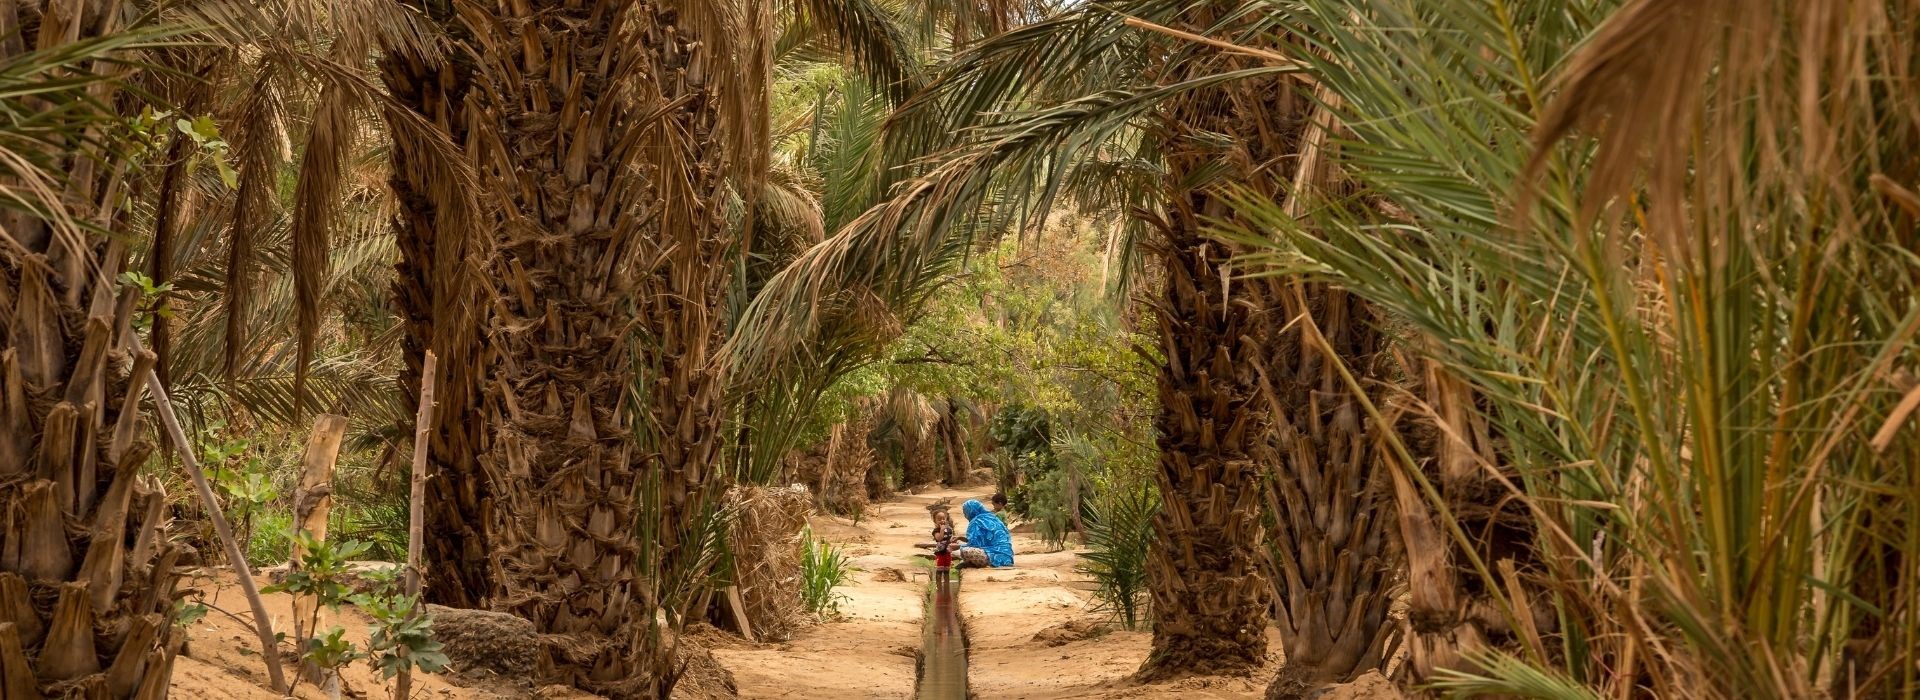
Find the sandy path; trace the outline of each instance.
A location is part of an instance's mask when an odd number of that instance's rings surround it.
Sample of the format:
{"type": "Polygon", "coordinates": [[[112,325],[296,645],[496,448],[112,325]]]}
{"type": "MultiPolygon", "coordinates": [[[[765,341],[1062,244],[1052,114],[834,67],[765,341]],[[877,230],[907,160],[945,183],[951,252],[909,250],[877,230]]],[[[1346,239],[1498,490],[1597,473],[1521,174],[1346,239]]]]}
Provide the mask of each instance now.
{"type": "Polygon", "coordinates": [[[805,628],[788,641],[777,645],[748,645],[714,649],[715,657],[734,674],[740,698],[912,698],[915,678],[915,655],[920,643],[927,570],[913,565],[914,544],[926,538],[930,523],[925,507],[944,496],[973,496],[954,492],[931,492],[875,505],[857,525],[847,519],[820,515],[811,521],[816,535],[842,546],[858,569],[849,584],[837,590],[847,598],[840,603],[842,619],[805,628]]]}
{"type": "MultiPolygon", "coordinates": [[[[969,690],[981,700],[1079,698],[1201,698],[1254,700],[1261,698],[1272,668],[1247,678],[1199,678],[1142,686],[1127,679],[1149,652],[1150,632],[1114,630],[1104,615],[1093,610],[1092,585],[1075,571],[1075,551],[1053,551],[1031,533],[1014,533],[1016,567],[965,571],[960,602],[970,641],[969,690]]],[[[927,570],[912,561],[930,525],[924,506],[943,498],[953,498],[957,530],[966,528],[958,506],[967,497],[985,501],[991,486],[926,492],[874,506],[860,523],[830,516],[812,519],[816,534],[845,547],[860,571],[841,590],[844,619],[808,627],[783,644],[718,644],[712,653],[735,675],[740,698],[911,698],[915,679],[915,651],[920,643],[927,570]]]]}
{"type": "MultiPolygon", "coordinates": [[[[1054,551],[1033,533],[1014,533],[1016,567],[966,572],[960,604],[967,621],[970,643],[970,689],[981,699],[1119,698],[1262,698],[1269,671],[1252,678],[1196,678],[1145,687],[1127,679],[1146,657],[1151,644],[1150,631],[1124,631],[1096,607],[1091,580],[1075,571],[1077,550],[1054,551]]],[[[1279,649],[1277,635],[1271,636],[1270,648],[1279,649]]]]}

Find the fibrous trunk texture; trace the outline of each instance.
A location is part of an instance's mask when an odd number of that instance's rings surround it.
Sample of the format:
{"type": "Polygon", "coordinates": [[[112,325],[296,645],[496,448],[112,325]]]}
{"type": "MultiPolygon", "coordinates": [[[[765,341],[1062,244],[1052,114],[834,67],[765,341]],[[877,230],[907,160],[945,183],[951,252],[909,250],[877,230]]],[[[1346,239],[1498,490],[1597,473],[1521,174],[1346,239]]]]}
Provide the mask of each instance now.
{"type": "MultiPolygon", "coordinates": [[[[444,367],[436,383],[436,407],[428,449],[429,479],[425,515],[424,596],[432,602],[460,608],[486,607],[497,590],[490,561],[491,547],[485,525],[492,520],[492,486],[475,457],[487,450],[494,432],[478,418],[481,384],[492,356],[479,337],[478,324],[484,312],[469,266],[487,241],[476,235],[455,185],[424,164],[445,154],[435,152],[436,145],[395,126],[390,184],[399,205],[394,227],[400,260],[395,269],[394,298],[405,323],[404,366],[398,381],[412,408],[417,408],[423,353],[432,348],[444,367]]],[[[381,62],[382,77],[391,95],[445,138],[445,145],[464,144],[469,138],[466,101],[472,85],[472,65],[463,52],[455,50],[431,58],[406,49],[390,49],[381,62]]],[[[458,26],[448,25],[448,32],[459,36],[458,26]]]]}
{"type": "Polygon", "coordinates": [[[693,40],[673,10],[644,2],[548,2],[499,4],[484,28],[470,25],[486,50],[476,77],[488,85],[476,119],[499,131],[471,140],[488,194],[500,209],[484,268],[490,293],[484,340],[493,356],[483,383],[481,420],[493,433],[477,459],[494,492],[491,538],[502,577],[492,607],[528,618],[545,635],[541,669],[555,680],[621,697],[656,696],[671,676],[670,660],[636,630],[654,620],[657,588],[639,577],[668,576],[684,563],[677,527],[700,518],[693,499],[712,476],[721,444],[723,374],[717,361],[731,236],[724,214],[727,134],[720,129],[711,44],[693,40]],[[642,473],[657,483],[660,510],[648,521],[666,524],[647,545],[665,554],[645,572],[634,567],[640,548],[632,530],[642,473]]]}
{"type": "Polygon", "coordinates": [[[1244,340],[1255,337],[1255,318],[1243,305],[1227,304],[1219,268],[1229,253],[1197,235],[1196,217],[1168,222],[1160,257],[1165,276],[1160,329],[1166,361],[1158,371],[1160,405],[1155,421],[1160,451],[1158,481],[1164,504],[1156,516],[1155,539],[1149,558],[1154,617],[1152,651],[1138,675],[1146,680],[1178,675],[1246,672],[1265,662],[1268,586],[1257,565],[1263,541],[1258,493],[1259,473],[1250,449],[1267,421],[1254,363],[1260,354],[1244,340]]]}
{"type": "Polygon", "coordinates": [[[1273,513],[1277,606],[1287,662],[1267,693],[1270,698],[1300,697],[1327,683],[1347,681],[1366,670],[1379,667],[1393,627],[1387,618],[1394,561],[1391,478],[1395,468],[1381,433],[1397,427],[1373,423],[1337,371],[1336,358],[1366,387],[1381,387],[1369,396],[1376,406],[1386,406],[1390,373],[1382,355],[1384,340],[1368,307],[1347,293],[1318,284],[1279,282],[1264,286],[1279,303],[1280,318],[1310,317],[1334,356],[1310,338],[1314,330],[1299,324],[1272,335],[1265,367],[1270,380],[1276,419],[1266,445],[1274,463],[1268,502],[1273,513]]]}
{"type": "MultiPolygon", "coordinates": [[[[151,353],[129,353],[137,297],[115,280],[128,264],[127,250],[118,238],[58,227],[12,207],[0,217],[10,243],[0,247],[0,695],[8,697],[160,698],[183,635],[170,621],[179,549],[164,538],[164,497],[158,485],[138,475],[152,445],[141,438],[140,391],[155,359],[151,353]]],[[[67,14],[41,14],[41,5],[22,3],[0,6],[0,22],[12,34],[0,51],[58,51],[71,33],[46,23],[69,22],[79,38],[120,30],[127,18],[121,4],[84,2],[52,6],[67,14]]],[[[84,144],[67,151],[43,153],[65,179],[61,201],[75,217],[111,228],[121,224],[114,213],[129,174],[110,159],[78,152],[84,144]]],[[[90,96],[105,105],[115,101],[106,83],[90,96]]],[[[23,186],[18,181],[1,183],[12,191],[23,186]]]]}
{"type": "MultiPolygon", "coordinates": [[[[1150,565],[1154,637],[1152,651],[1136,676],[1149,680],[1188,674],[1246,673],[1265,662],[1270,588],[1260,568],[1265,544],[1256,449],[1270,422],[1269,401],[1261,394],[1262,329],[1272,324],[1251,284],[1232,282],[1227,267],[1235,251],[1208,236],[1203,227],[1232,213],[1202,175],[1224,163],[1237,182],[1273,189],[1274,174],[1263,169],[1289,151],[1300,104],[1290,85],[1277,78],[1189,92],[1163,108],[1157,121],[1170,184],[1161,218],[1148,220],[1160,235],[1151,245],[1160,265],[1162,286],[1156,306],[1164,362],[1158,371],[1159,408],[1154,421],[1160,450],[1158,482],[1164,504],[1157,513],[1150,565]]],[[[1189,59],[1162,67],[1167,82],[1239,67],[1237,58],[1181,55],[1189,59]]],[[[1229,7],[1197,6],[1181,19],[1182,28],[1205,33],[1229,7]]]]}
{"type": "Polygon", "coordinates": [[[1496,438],[1470,386],[1437,365],[1424,368],[1426,403],[1432,408],[1432,425],[1410,442],[1437,458],[1422,466],[1481,560],[1491,566],[1520,624],[1516,630],[1497,606],[1485,579],[1472,567],[1460,544],[1443,529],[1438,513],[1407,477],[1395,472],[1393,483],[1401,539],[1408,567],[1408,667],[1415,682],[1433,680],[1438,670],[1478,671],[1466,656],[1490,647],[1518,653],[1529,643],[1539,649],[1541,632],[1554,630],[1555,620],[1548,609],[1534,610],[1529,604],[1537,587],[1528,583],[1545,574],[1534,553],[1531,514],[1500,477],[1515,485],[1520,477],[1500,464],[1496,438]]]}

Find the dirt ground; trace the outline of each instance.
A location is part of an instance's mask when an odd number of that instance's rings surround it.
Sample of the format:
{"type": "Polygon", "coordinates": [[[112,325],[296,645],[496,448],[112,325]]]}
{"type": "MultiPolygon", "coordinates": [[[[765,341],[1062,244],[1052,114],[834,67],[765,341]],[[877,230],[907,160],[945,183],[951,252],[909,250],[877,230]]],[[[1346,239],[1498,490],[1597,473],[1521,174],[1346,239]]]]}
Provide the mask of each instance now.
{"type": "MultiPolygon", "coordinates": [[[[914,545],[924,540],[929,526],[926,505],[952,497],[956,517],[965,498],[987,499],[987,489],[936,490],[872,505],[860,521],[817,515],[811,522],[816,536],[842,547],[856,569],[849,584],[841,587],[840,616],[805,628],[783,643],[753,643],[703,625],[688,633],[733,675],[739,698],[911,698],[914,692],[916,653],[921,642],[923,603],[930,566],[914,545]]],[[[1122,630],[1092,608],[1091,583],[1075,572],[1075,552],[1051,550],[1015,522],[1016,567],[965,572],[960,600],[970,642],[969,682],[973,697],[989,700],[1118,699],[1259,699],[1279,662],[1279,639],[1270,631],[1269,666],[1252,676],[1194,678],[1142,685],[1127,678],[1147,655],[1151,633],[1122,630]]],[[[173,697],[197,700],[273,700],[252,628],[215,609],[191,626],[189,641],[173,672],[173,697]]],[[[534,690],[521,678],[460,685],[445,676],[418,675],[415,698],[459,700],[550,699],[586,700],[596,696],[558,688],[534,690]]],[[[230,577],[195,579],[211,606],[245,616],[248,607],[230,577]]],[[[389,687],[361,662],[348,670],[344,698],[390,698],[389,687]]],[[[1323,695],[1329,700],[1382,700],[1401,697],[1385,681],[1373,676],[1323,695]]],[[[349,606],[321,622],[322,629],[339,623],[357,643],[364,643],[369,619],[349,606]]],[[[290,628],[291,598],[282,594],[266,596],[277,628],[290,628]]],[[[298,694],[304,700],[321,700],[328,697],[308,683],[298,694]]],[[[682,698],[726,696],[696,691],[675,693],[682,698]]]]}
{"type": "MultiPolygon", "coordinates": [[[[188,642],[175,663],[170,684],[170,696],[187,700],[272,700],[283,697],[270,691],[258,638],[251,624],[237,618],[252,619],[248,605],[234,578],[226,571],[215,577],[196,577],[190,584],[206,593],[201,600],[210,606],[208,614],[188,627],[188,642]]],[[[413,697],[426,699],[491,700],[514,696],[488,689],[456,687],[444,676],[415,674],[413,697]]],[[[383,681],[363,660],[346,669],[342,698],[391,698],[391,681],[383,681]]],[[[320,630],[340,625],[355,644],[364,648],[372,620],[351,606],[343,606],[338,613],[321,610],[320,630]]],[[[275,629],[292,633],[292,596],[285,594],[270,594],[262,596],[275,629]]],[[[297,697],[306,700],[323,700],[330,697],[308,680],[298,688],[297,697]]],[[[290,680],[297,666],[290,660],[282,665],[290,680]]],[[[269,583],[264,576],[255,577],[262,588],[269,583]]]]}
{"type": "MultiPolygon", "coordinates": [[[[969,686],[974,698],[1024,700],[1080,698],[1185,698],[1260,699],[1279,662],[1277,635],[1272,638],[1268,667],[1250,677],[1192,678],[1142,686],[1127,679],[1148,653],[1150,632],[1118,630],[1092,608],[1091,584],[1075,571],[1074,551],[1054,551],[1015,524],[1016,567],[966,572],[960,594],[970,642],[969,686]]],[[[940,498],[953,498],[957,527],[965,528],[957,505],[966,498],[987,499],[987,488],[932,491],[874,505],[860,522],[822,515],[812,520],[816,534],[845,547],[858,568],[841,604],[843,618],[806,628],[788,643],[760,646],[737,641],[713,653],[734,675],[741,698],[912,698],[927,568],[914,558],[930,524],[925,507],[940,498]]],[[[1389,688],[1364,682],[1337,695],[1362,700],[1400,697],[1389,688]]]]}

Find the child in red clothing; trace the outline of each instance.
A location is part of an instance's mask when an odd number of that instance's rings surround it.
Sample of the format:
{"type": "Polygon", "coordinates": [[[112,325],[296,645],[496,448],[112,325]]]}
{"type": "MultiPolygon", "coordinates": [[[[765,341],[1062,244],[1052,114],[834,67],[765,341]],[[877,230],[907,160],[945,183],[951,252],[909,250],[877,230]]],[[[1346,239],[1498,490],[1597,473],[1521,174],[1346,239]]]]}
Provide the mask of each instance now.
{"type": "Polygon", "coordinates": [[[954,536],[948,513],[944,510],[935,510],[931,513],[934,524],[932,533],[934,557],[937,571],[944,573],[951,569],[954,547],[952,541],[954,536]]]}

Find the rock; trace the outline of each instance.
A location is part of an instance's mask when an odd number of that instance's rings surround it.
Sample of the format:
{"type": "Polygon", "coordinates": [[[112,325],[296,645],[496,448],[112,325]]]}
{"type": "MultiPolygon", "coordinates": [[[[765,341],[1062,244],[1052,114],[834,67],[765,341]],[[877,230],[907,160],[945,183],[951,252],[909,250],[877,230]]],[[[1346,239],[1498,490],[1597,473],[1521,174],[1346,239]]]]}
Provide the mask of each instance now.
{"type": "Polygon", "coordinates": [[[442,642],[454,672],[465,676],[482,678],[491,675],[519,678],[531,677],[534,673],[538,649],[537,634],[531,622],[510,614],[481,610],[459,609],[430,604],[425,609],[433,617],[435,638],[442,642]]]}
{"type": "Polygon", "coordinates": [[[905,580],[904,574],[899,569],[891,567],[884,567],[874,571],[873,581],[878,582],[900,582],[905,580]]]}

